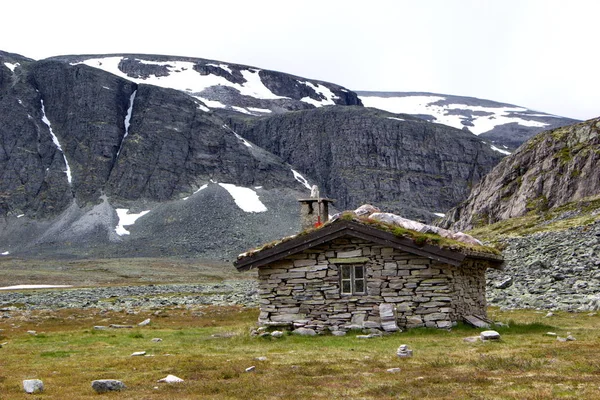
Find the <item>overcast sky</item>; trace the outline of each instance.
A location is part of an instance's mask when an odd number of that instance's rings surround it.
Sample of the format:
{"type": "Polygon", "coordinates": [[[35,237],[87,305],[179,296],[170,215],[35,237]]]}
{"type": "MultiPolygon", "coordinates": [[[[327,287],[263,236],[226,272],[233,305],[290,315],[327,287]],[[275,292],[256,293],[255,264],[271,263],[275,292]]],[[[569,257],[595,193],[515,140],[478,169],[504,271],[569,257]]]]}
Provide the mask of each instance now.
{"type": "Polygon", "coordinates": [[[389,1],[317,0],[280,1],[258,0],[194,0],[123,0],[117,1],[23,0],[3,2],[0,29],[0,49],[36,59],[67,54],[132,53],[179,55],[212,59],[250,65],[336,83],[353,90],[420,91],[477,97],[514,104],[567,117],[586,119],[600,116],[600,0],[401,0],[389,1]]]}

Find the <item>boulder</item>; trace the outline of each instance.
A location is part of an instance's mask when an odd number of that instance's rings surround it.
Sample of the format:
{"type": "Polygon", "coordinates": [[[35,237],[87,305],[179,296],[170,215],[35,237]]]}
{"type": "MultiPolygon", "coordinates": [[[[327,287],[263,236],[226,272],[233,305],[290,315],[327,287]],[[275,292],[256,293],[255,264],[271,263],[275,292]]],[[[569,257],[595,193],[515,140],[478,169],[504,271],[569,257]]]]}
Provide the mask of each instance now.
{"type": "Polygon", "coordinates": [[[31,379],[27,380],[23,380],[23,388],[25,392],[31,394],[39,392],[41,392],[44,390],[44,386],[43,381],[42,381],[38,379],[31,379]]]}
{"type": "Polygon", "coordinates": [[[126,387],[122,382],[118,380],[108,379],[104,379],[100,380],[96,380],[92,381],[91,385],[94,390],[98,393],[103,393],[111,391],[119,391],[125,389],[126,387]]]}
{"type": "Polygon", "coordinates": [[[492,330],[488,330],[480,333],[480,336],[481,340],[499,340],[500,338],[500,334],[497,332],[492,330]]]}

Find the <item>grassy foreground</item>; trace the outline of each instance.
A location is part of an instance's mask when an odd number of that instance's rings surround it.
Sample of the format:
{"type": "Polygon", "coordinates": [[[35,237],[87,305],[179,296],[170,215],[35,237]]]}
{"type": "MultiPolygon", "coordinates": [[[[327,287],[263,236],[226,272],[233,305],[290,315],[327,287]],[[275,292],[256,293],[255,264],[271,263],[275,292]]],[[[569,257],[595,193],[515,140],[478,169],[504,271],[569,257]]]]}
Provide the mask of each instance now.
{"type": "Polygon", "coordinates": [[[0,350],[0,399],[96,399],[100,397],[126,399],[388,399],[404,398],[453,399],[600,399],[600,315],[560,313],[547,319],[544,313],[533,311],[489,312],[494,319],[510,323],[511,327],[496,329],[503,335],[500,342],[466,343],[462,338],[477,335],[479,330],[462,326],[449,331],[418,329],[374,339],[357,339],[353,333],[343,337],[324,336],[302,337],[288,335],[278,339],[250,337],[249,332],[255,325],[258,310],[233,307],[200,307],[191,309],[169,309],[156,313],[103,313],[86,310],[65,310],[50,312],[13,313],[10,319],[0,319],[0,343],[7,342],[0,350]],[[97,395],[90,386],[93,379],[119,379],[127,385],[126,391],[97,395]],[[21,385],[22,379],[43,379],[46,389],[44,393],[32,396],[24,394],[21,385]],[[93,325],[136,324],[146,318],[153,319],[149,326],[130,329],[93,330],[93,325]],[[415,351],[412,358],[400,359],[394,354],[400,344],[406,344],[415,351]],[[569,331],[577,340],[564,343],[544,334],[550,330],[565,338],[569,331]],[[156,383],[169,373],[186,380],[179,384],[156,383]],[[153,357],[131,357],[135,351],[145,351],[153,357]],[[401,372],[391,373],[385,370],[399,366],[401,372]],[[253,372],[244,372],[249,366],[257,366],[253,372]],[[152,342],[151,338],[162,338],[163,342],[152,342]],[[28,334],[28,330],[38,331],[36,336],[28,334]]]}

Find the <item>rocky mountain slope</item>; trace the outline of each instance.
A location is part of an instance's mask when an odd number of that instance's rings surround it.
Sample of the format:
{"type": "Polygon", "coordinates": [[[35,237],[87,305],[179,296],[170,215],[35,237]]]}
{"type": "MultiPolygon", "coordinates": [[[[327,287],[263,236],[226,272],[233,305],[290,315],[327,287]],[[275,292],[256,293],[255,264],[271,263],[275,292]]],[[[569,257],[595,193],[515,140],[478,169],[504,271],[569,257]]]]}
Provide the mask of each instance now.
{"type": "Polygon", "coordinates": [[[600,193],[600,124],[600,117],[573,125],[541,133],[524,144],[512,155],[504,159],[474,188],[466,201],[447,213],[442,225],[462,230],[507,219],[524,215],[531,211],[542,212],[555,207],[600,193]]]}
{"type": "Polygon", "coordinates": [[[157,55],[123,54],[113,55],[80,55],[60,56],[49,58],[74,65],[86,65],[106,71],[136,83],[142,83],[179,90],[201,101],[210,109],[224,109],[252,115],[261,115],[313,108],[329,105],[361,105],[360,101],[355,93],[336,84],[303,78],[279,72],[231,63],[197,58],[157,55]]]}
{"type": "Polygon", "coordinates": [[[84,65],[71,65],[57,61],[34,61],[14,54],[0,53],[0,250],[0,254],[59,252],[83,256],[103,255],[188,254],[219,257],[295,231],[298,225],[295,199],[308,191],[306,180],[278,157],[251,144],[235,133],[198,100],[176,90],[135,83],[84,65]],[[135,221],[139,220],[129,233],[125,227],[135,221]],[[251,230],[252,235],[240,234],[251,230]]]}
{"type": "Polygon", "coordinates": [[[386,210],[429,221],[465,198],[469,189],[504,156],[505,151],[470,133],[413,117],[363,107],[357,94],[338,85],[242,65],[204,59],[153,55],[115,55],[61,56],[39,61],[0,51],[0,255],[35,254],[85,257],[106,256],[175,255],[226,259],[250,247],[296,232],[299,227],[297,197],[305,197],[311,184],[319,184],[322,194],[337,199],[337,209],[353,208],[369,201],[386,210]]]}
{"type": "Polygon", "coordinates": [[[413,218],[418,218],[430,221],[435,217],[434,213],[441,213],[466,196],[470,187],[480,180],[503,156],[471,134],[442,125],[429,123],[414,117],[392,114],[384,111],[359,107],[329,107],[256,118],[242,118],[231,116],[228,123],[242,136],[272,152],[319,182],[324,193],[337,200],[336,206],[342,209],[353,209],[365,203],[377,204],[381,208],[413,218]]]}
{"type": "Polygon", "coordinates": [[[579,121],[568,118],[553,115],[528,109],[523,107],[478,98],[421,92],[380,92],[358,91],[359,96],[365,106],[378,108],[395,113],[401,113],[414,115],[431,122],[440,123],[460,129],[467,129],[474,134],[494,145],[497,149],[507,152],[511,152],[528,139],[542,131],[572,124],[579,121]]]}

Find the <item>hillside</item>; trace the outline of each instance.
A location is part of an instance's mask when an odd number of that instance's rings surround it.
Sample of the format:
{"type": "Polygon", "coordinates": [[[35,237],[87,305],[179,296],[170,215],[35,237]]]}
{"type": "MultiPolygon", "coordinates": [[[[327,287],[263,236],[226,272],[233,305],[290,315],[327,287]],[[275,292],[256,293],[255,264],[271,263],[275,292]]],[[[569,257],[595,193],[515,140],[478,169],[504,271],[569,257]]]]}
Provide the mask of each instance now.
{"type": "Polygon", "coordinates": [[[339,85],[244,65],[196,58],[137,54],[59,56],[39,61],[0,51],[0,255],[54,255],[82,257],[172,255],[226,260],[248,248],[296,232],[299,225],[296,198],[305,197],[311,184],[319,184],[322,194],[337,199],[337,209],[351,209],[367,202],[411,218],[429,221],[466,198],[468,191],[505,155],[506,151],[466,131],[407,115],[363,107],[359,95],[339,85]]]}
{"type": "Polygon", "coordinates": [[[464,230],[516,217],[523,216],[530,212],[544,212],[568,203],[600,194],[600,171],[597,167],[600,162],[600,119],[597,118],[573,125],[544,132],[526,142],[513,154],[504,159],[474,188],[466,201],[447,213],[442,225],[464,230]]]}
{"type": "Polygon", "coordinates": [[[341,209],[353,209],[365,203],[372,203],[388,211],[429,221],[467,196],[469,188],[481,179],[503,156],[473,135],[444,125],[428,123],[418,118],[362,107],[328,107],[323,108],[255,118],[230,117],[229,124],[242,136],[272,152],[319,182],[324,192],[337,200],[336,206],[341,209]]]}
{"type": "Polygon", "coordinates": [[[467,129],[472,133],[489,142],[499,150],[504,151],[508,154],[534,135],[546,130],[572,124],[579,121],[528,109],[524,107],[477,98],[461,96],[421,92],[380,92],[356,91],[365,106],[377,108],[395,113],[400,113],[414,115],[431,122],[440,123],[459,129],[467,129]]]}
{"type": "Polygon", "coordinates": [[[179,90],[202,102],[208,109],[226,109],[250,115],[261,115],[333,105],[362,105],[355,93],[339,85],[249,66],[219,61],[196,58],[159,55],[125,54],[113,54],[111,55],[72,55],[52,57],[49,59],[67,63],[71,65],[85,65],[105,71],[138,84],[146,84],[179,90]]]}

